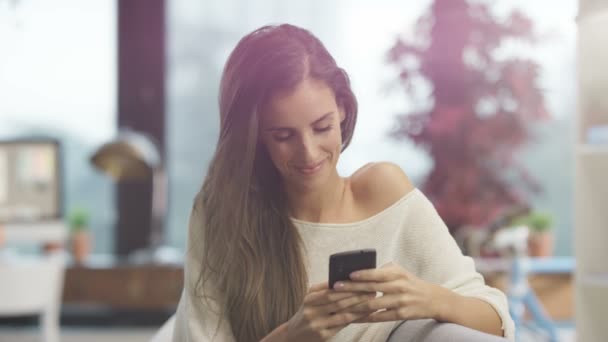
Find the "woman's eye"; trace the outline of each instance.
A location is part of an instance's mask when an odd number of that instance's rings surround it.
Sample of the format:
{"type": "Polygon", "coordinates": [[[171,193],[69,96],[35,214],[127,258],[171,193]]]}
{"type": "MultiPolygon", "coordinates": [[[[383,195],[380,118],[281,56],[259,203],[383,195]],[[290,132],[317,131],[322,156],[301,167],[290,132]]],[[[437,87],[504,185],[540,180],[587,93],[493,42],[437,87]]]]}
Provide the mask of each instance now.
{"type": "MultiPolygon", "coordinates": [[[[279,142],[283,142],[289,140],[292,136],[294,134],[288,133],[281,133],[283,134],[279,134],[273,135],[274,140],[279,142]]],[[[329,125],[324,127],[314,128],[314,132],[321,133],[326,132],[332,129],[333,125],[329,125]]]]}
{"type": "Polygon", "coordinates": [[[274,138],[276,141],[282,142],[287,140],[291,137],[290,133],[289,135],[275,135],[274,138]]]}
{"type": "Polygon", "coordinates": [[[324,132],[328,131],[333,127],[330,125],[328,126],[319,128],[315,128],[315,131],[320,132],[324,132]]]}

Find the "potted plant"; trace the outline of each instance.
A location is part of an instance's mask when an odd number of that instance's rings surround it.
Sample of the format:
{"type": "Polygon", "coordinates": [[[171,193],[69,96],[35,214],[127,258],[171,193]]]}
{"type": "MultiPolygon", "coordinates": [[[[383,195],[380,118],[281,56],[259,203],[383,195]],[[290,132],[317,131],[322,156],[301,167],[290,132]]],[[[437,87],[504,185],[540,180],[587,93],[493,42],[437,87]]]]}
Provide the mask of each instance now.
{"type": "Polygon", "coordinates": [[[529,214],[518,218],[514,220],[513,225],[525,225],[530,229],[530,233],[528,241],[528,254],[532,257],[547,257],[553,254],[554,239],[552,230],[553,226],[553,218],[547,213],[534,211],[529,214]]]}
{"type": "Polygon", "coordinates": [[[85,260],[91,250],[91,239],[88,231],[89,225],[89,215],[88,211],[82,208],[75,208],[70,214],[69,218],[71,242],[72,253],[75,263],[82,264],[85,260]]]}

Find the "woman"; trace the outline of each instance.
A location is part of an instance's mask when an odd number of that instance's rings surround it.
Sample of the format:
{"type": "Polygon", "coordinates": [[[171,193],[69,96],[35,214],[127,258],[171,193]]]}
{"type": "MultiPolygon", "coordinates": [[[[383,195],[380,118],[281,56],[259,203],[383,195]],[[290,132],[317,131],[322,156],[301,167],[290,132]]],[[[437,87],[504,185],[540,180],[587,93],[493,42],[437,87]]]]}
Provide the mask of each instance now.
{"type": "Polygon", "coordinates": [[[357,114],[357,104],[346,73],[338,66],[319,40],[306,30],[289,25],[263,27],[244,37],[230,55],[222,76],[219,99],[221,122],[219,142],[202,188],[196,199],[190,218],[184,290],[178,307],[174,341],[387,341],[404,341],[418,336],[426,341],[440,341],[448,334],[469,341],[498,339],[495,335],[513,338],[514,330],[504,295],[500,291],[486,286],[470,258],[463,256],[430,202],[414,187],[400,168],[390,163],[370,163],[345,179],[336,172],[338,157],[351,141],[357,114]],[[376,248],[379,268],[365,271],[330,290],[327,283],[329,254],[359,248],[376,248]]]}

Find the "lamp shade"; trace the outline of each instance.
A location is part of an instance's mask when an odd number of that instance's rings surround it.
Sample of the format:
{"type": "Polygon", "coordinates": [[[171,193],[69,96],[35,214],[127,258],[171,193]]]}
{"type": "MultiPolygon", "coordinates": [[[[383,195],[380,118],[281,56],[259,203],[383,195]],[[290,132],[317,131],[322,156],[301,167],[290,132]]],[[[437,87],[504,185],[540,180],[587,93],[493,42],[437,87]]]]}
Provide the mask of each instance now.
{"type": "Polygon", "coordinates": [[[116,181],[129,180],[144,180],[152,177],[154,170],[161,167],[161,159],[158,149],[153,141],[146,135],[128,130],[120,132],[115,139],[103,145],[92,155],[91,160],[92,164],[101,171],[108,175],[116,181]]]}

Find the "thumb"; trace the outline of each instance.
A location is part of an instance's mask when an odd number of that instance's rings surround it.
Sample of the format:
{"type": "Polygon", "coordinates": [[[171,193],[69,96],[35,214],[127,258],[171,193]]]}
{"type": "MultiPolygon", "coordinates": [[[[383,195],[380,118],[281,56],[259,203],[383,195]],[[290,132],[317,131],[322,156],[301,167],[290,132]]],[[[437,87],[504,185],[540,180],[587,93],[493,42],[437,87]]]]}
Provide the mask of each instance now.
{"type": "Polygon", "coordinates": [[[309,293],[320,291],[326,289],[328,289],[328,282],[326,281],[324,282],[312,285],[308,290],[308,294],[309,293]]]}

